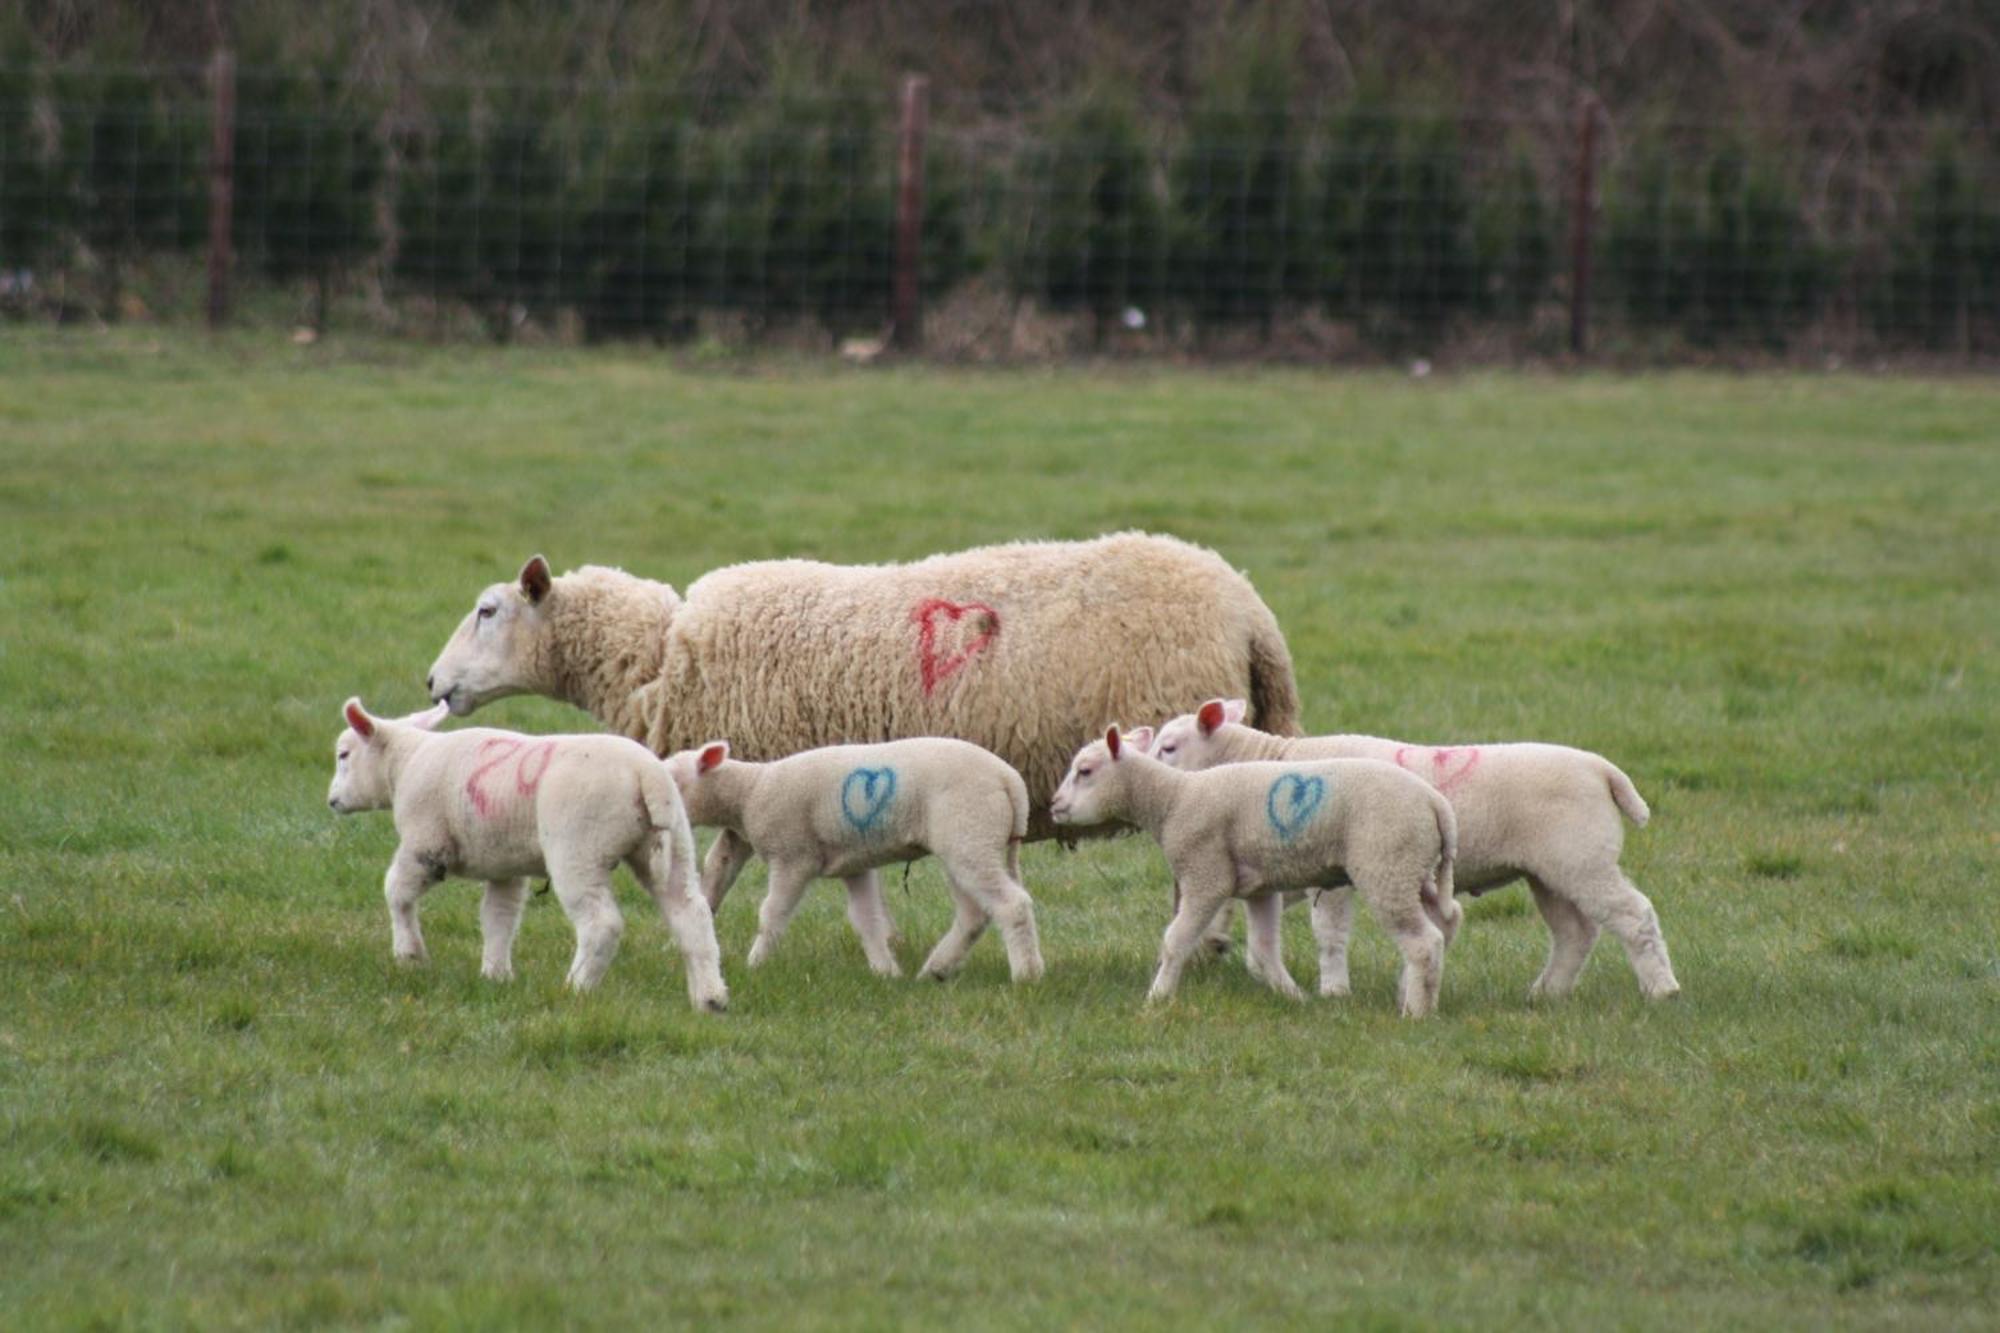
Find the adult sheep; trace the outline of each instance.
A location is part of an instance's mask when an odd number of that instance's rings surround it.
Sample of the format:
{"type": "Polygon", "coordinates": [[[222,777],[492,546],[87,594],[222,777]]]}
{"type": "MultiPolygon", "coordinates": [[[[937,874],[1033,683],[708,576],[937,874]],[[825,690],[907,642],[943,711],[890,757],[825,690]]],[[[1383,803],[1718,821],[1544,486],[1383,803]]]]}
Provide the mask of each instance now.
{"type": "Polygon", "coordinates": [[[510,694],[540,694],[569,702],[664,756],[724,736],[742,758],[769,761],[821,746],[935,735],[959,737],[997,753],[1024,776],[1031,800],[1030,840],[1054,836],[1047,807],[1076,749],[1117,719],[1172,717],[1211,697],[1244,697],[1259,729],[1297,735],[1298,701],[1289,652],[1276,620],[1247,580],[1213,552],[1172,538],[1134,532],[1083,541],[1007,543],[900,564],[845,566],[802,560],[755,562],[715,569],[678,595],[670,585],[591,565],[554,578],[541,555],[528,560],[516,580],[487,587],[430,669],[430,695],[461,715],[510,694]]]}

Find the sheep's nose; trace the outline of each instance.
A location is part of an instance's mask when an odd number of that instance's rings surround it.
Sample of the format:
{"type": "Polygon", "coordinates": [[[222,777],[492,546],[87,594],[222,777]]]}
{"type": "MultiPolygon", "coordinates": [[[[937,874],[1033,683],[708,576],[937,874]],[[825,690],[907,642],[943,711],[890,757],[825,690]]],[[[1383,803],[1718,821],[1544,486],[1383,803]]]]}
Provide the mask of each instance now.
{"type": "Polygon", "coordinates": [[[426,683],[427,691],[434,700],[435,698],[435,681],[434,674],[426,676],[426,683]]]}

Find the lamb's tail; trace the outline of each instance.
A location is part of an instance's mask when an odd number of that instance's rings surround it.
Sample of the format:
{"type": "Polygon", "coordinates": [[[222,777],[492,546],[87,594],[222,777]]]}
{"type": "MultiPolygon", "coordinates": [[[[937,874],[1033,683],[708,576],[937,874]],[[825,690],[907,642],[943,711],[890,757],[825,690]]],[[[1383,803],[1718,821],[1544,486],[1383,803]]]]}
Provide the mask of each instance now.
{"type": "Polygon", "coordinates": [[[1606,760],[1604,766],[1611,796],[1624,815],[1636,826],[1642,827],[1646,825],[1650,816],[1649,808],[1627,775],[1615,765],[1606,760]]]}
{"type": "Polygon", "coordinates": [[[1251,721],[1260,729],[1279,736],[1302,735],[1299,698],[1290,654],[1282,633],[1270,612],[1259,604],[1261,614],[1252,630],[1248,648],[1248,692],[1252,710],[1251,721]]]}
{"type": "Polygon", "coordinates": [[[1435,895],[1435,902],[1426,900],[1425,905],[1445,937],[1445,944],[1449,946],[1463,918],[1463,909],[1455,901],[1454,871],[1458,847],[1458,837],[1455,814],[1448,800],[1436,791],[1431,790],[1432,805],[1440,840],[1440,855],[1429,888],[1435,895]]]}
{"type": "Polygon", "coordinates": [[[671,880],[678,880],[687,894],[700,896],[699,873],[695,842],[678,789],[664,762],[647,766],[642,773],[640,791],[648,821],[655,831],[666,859],[665,873],[671,880]]]}
{"type": "Polygon", "coordinates": [[[1026,835],[1029,821],[1030,803],[1025,781],[1018,772],[1009,765],[1005,777],[1005,785],[1012,812],[1011,834],[1007,843],[1006,860],[1008,874],[1018,884],[1022,883],[1019,855],[1021,845],[1026,835]]]}

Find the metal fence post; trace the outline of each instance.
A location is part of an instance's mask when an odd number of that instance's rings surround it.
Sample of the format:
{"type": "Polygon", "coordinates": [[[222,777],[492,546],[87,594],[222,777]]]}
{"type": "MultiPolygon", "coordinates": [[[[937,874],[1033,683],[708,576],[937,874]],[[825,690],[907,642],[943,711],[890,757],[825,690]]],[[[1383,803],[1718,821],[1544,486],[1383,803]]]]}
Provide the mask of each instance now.
{"type": "Polygon", "coordinates": [[[911,74],[904,79],[901,100],[895,251],[892,296],[892,343],[901,350],[915,351],[921,344],[920,276],[922,239],[924,143],[927,125],[928,77],[911,74]]]}
{"type": "Polygon", "coordinates": [[[226,45],[218,45],[211,60],[212,130],[209,159],[209,195],[207,323],[211,329],[220,329],[227,320],[232,243],[233,211],[233,169],[235,93],[235,67],[233,53],[226,45]]]}
{"type": "Polygon", "coordinates": [[[1571,223],[1570,344],[1573,355],[1584,358],[1588,350],[1588,318],[1591,282],[1595,184],[1594,172],[1597,108],[1593,99],[1586,95],[1579,99],[1579,122],[1577,138],[1577,155],[1571,223]]]}

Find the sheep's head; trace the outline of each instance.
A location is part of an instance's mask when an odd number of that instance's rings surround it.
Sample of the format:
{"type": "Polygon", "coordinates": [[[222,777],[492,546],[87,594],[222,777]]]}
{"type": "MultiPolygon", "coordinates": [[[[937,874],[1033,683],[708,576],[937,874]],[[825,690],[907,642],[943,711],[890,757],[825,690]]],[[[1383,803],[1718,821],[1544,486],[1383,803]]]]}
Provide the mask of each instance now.
{"type": "Polygon", "coordinates": [[[1050,816],[1057,825],[1093,825],[1124,817],[1120,764],[1128,762],[1132,753],[1144,754],[1153,737],[1153,728],[1143,727],[1126,734],[1112,724],[1102,740],[1090,742],[1079,751],[1051,801],[1050,816]]]}
{"type": "Polygon", "coordinates": [[[1172,767],[1186,771],[1199,771],[1221,761],[1222,757],[1218,733],[1223,726],[1241,723],[1248,709],[1244,700],[1210,699],[1195,712],[1179,716],[1161,726],[1150,750],[1151,755],[1172,767]]]}
{"type": "Polygon", "coordinates": [[[426,682],[432,700],[449,705],[451,713],[462,716],[491,701],[523,693],[548,692],[550,683],[540,678],[547,655],[544,641],[549,631],[547,610],[553,582],[548,562],[538,554],[526,562],[517,580],[495,584],[485,589],[431,667],[426,682]]]}
{"type": "Polygon", "coordinates": [[[328,790],[328,805],[338,814],[384,809],[392,805],[391,775],[387,755],[388,730],[402,725],[425,731],[434,729],[448,713],[443,705],[393,722],[377,718],[367,713],[358,698],[350,698],[342,709],[347,725],[335,742],[335,773],[328,790]]]}

